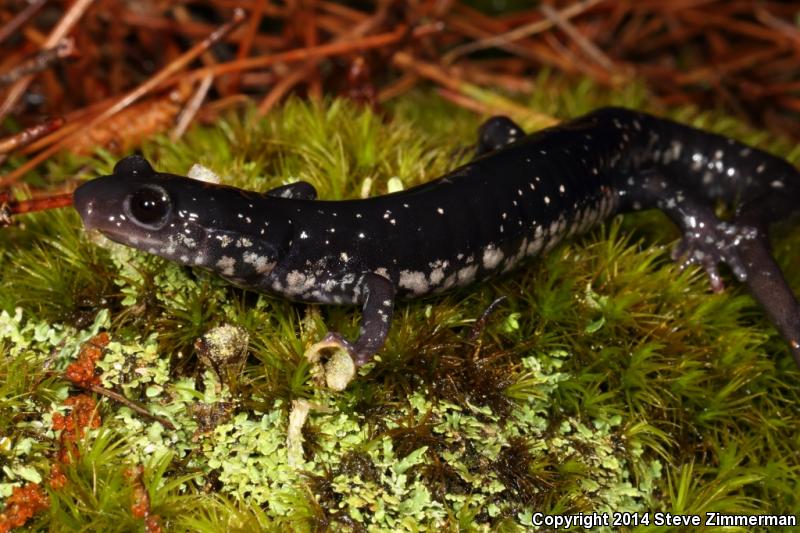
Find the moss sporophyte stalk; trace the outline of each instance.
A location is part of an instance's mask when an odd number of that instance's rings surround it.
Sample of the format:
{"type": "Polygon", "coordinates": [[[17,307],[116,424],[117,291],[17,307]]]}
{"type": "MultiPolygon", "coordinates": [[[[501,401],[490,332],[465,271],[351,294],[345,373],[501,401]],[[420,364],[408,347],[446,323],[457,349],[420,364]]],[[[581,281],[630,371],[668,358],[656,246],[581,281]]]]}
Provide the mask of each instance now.
{"type": "MultiPolygon", "coordinates": [[[[15,503],[13,493],[36,483],[50,502],[27,519],[31,529],[104,530],[141,528],[145,513],[166,530],[183,531],[344,528],[384,531],[444,528],[525,530],[537,514],[559,515],[668,512],[674,515],[800,514],[796,492],[797,374],[776,335],[762,320],[749,296],[734,286],[714,295],[697,269],[679,270],[669,259],[669,245],[677,236],[659,213],[645,213],[611,222],[581,238],[568,241],[517,273],[457,293],[397,306],[394,325],[378,362],[367,365],[347,389],[337,394],[314,385],[303,351],[331,329],[355,338],[360,314],[348,308],[303,306],[238,289],[217,277],[120,246],[90,241],[73,212],[36,213],[25,220],[25,229],[2,233],[0,312],[0,490],[7,513],[15,503]],[[148,417],[107,397],[88,392],[96,404],[81,434],[76,431],[70,462],[57,462],[62,432],[57,421],[75,415],[80,386],[66,377],[67,368],[82,361],[82,376],[146,409],[148,417]],[[199,357],[196,340],[219,331],[235,332],[223,358],[219,349],[199,357]],[[467,339],[472,325],[496,297],[508,299],[494,311],[478,341],[467,339]],[[307,415],[289,443],[291,406],[307,401],[307,415]],[[105,332],[108,342],[87,356],[87,341],[105,332]],[[154,415],[174,425],[169,430],[154,415]]],[[[297,180],[310,181],[324,199],[357,198],[368,180],[370,194],[386,193],[393,177],[407,189],[456,167],[455,150],[472,142],[479,118],[419,92],[393,104],[388,121],[337,99],[318,104],[293,100],[265,120],[245,112],[190,132],[180,144],[158,137],[142,147],[145,157],[180,175],[196,162],[209,167],[229,185],[262,191],[297,180]]],[[[542,79],[527,105],[566,118],[605,104],[645,105],[646,95],[635,86],[611,94],[597,88],[542,79]]],[[[784,142],[771,141],[725,117],[680,109],[675,117],[797,158],[784,142]]],[[[107,175],[116,158],[100,153],[92,158],[64,160],[59,176],[86,164],[107,175]]],[[[786,268],[800,237],[796,231],[780,230],[774,245],[779,264],[786,268]]],[[[784,268],[793,287],[800,286],[797,269],[784,268]]]]}

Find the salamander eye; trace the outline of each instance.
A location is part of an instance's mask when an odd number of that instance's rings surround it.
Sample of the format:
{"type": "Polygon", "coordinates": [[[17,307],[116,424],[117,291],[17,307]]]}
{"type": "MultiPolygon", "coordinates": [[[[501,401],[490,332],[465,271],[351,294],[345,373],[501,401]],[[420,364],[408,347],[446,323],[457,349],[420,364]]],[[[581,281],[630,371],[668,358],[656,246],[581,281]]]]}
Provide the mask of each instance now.
{"type": "Polygon", "coordinates": [[[160,229],[166,222],[171,211],[171,201],[168,192],[160,187],[153,185],[145,185],[126,197],[124,204],[124,209],[127,215],[135,222],[143,226],[153,229],[160,229]]]}

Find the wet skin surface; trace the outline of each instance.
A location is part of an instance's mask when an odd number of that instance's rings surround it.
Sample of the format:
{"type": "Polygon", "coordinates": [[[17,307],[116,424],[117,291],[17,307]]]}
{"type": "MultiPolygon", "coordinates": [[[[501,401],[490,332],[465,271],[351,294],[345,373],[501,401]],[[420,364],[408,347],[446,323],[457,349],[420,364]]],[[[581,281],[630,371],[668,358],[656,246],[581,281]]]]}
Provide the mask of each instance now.
{"type": "Polygon", "coordinates": [[[98,229],[113,240],[188,265],[212,270],[237,285],[302,302],[363,305],[360,337],[352,344],[337,337],[359,365],[367,361],[382,347],[389,329],[395,299],[425,296],[468,284],[511,270],[524,260],[545,252],[567,237],[581,233],[618,212],[655,208],[663,210],[684,234],[676,255],[685,263],[699,263],[707,270],[714,290],[723,288],[716,266],[723,261],[748,286],[800,362],[800,308],[769,252],[768,225],[795,212],[800,195],[800,175],[789,162],[728,138],[627,109],[604,108],[564,124],[528,135],[506,117],[493,117],[480,128],[477,158],[436,180],[405,191],[362,200],[318,201],[313,186],[300,182],[259,194],[154,171],[148,162],[137,155],[120,160],[112,174],[88,182],[75,191],[75,205],[87,228],[98,229]],[[718,199],[735,205],[735,214],[731,221],[718,220],[712,209],[718,199]]]}

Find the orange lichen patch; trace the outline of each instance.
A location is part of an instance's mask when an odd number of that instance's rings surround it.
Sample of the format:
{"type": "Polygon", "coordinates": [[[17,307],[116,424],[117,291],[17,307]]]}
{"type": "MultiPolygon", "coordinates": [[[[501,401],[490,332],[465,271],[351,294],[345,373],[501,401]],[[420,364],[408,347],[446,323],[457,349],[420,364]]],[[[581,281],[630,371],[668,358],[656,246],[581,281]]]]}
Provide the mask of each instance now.
{"type": "Polygon", "coordinates": [[[63,488],[67,483],[67,479],[61,468],[61,463],[53,463],[51,467],[49,479],[49,484],[51,488],[55,490],[59,490],[63,488]]]}
{"type": "Polygon", "coordinates": [[[149,494],[143,480],[143,474],[144,470],[141,465],[137,465],[128,469],[125,474],[132,480],[132,486],[133,490],[132,495],[131,512],[134,517],[144,519],[145,529],[146,533],[162,533],[159,516],[150,514],[150,505],[149,494]]]}
{"type": "Polygon", "coordinates": [[[161,533],[163,531],[159,522],[159,517],[156,515],[150,515],[145,518],[145,529],[146,533],[161,533]]]}
{"type": "Polygon", "coordinates": [[[126,470],[125,475],[132,480],[133,492],[133,500],[131,504],[131,511],[134,517],[139,518],[145,518],[149,513],[149,495],[144,485],[142,477],[144,468],[140,465],[136,465],[126,470]]]}
{"type": "Polygon", "coordinates": [[[6,500],[4,509],[0,514],[0,533],[6,533],[14,528],[23,526],[33,515],[49,506],[49,499],[38,484],[33,483],[29,483],[22,487],[15,487],[10,497],[6,500]]]}
{"type": "Polygon", "coordinates": [[[109,337],[107,333],[103,332],[90,339],[82,345],[80,353],[77,360],[68,366],[65,372],[66,378],[77,385],[86,388],[99,384],[99,377],[95,375],[95,366],[98,360],[102,357],[103,349],[109,342],[109,337]]]}
{"type": "Polygon", "coordinates": [[[100,426],[101,420],[96,408],[96,401],[88,395],[78,395],[65,399],[65,405],[72,407],[72,411],[66,416],[59,413],[54,413],[52,421],[54,430],[62,430],[59,440],[60,447],[58,457],[61,462],[69,463],[70,456],[78,453],[74,442],[83,437],[86,427],[95,428],[100,426]]]}

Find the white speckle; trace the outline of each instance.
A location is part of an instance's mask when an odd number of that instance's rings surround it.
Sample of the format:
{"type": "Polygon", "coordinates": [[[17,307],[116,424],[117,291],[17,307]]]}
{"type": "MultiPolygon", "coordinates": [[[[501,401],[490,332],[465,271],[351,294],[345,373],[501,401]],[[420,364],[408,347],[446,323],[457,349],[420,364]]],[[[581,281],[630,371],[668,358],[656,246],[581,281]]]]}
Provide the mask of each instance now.
{"type": "Polygon", "coordinates": [[[490,270],[496,267],[503,258],[504,256],[503,252],[491,245],[484,250],[482,258],[482,262],[484,269],[490,270]]]}
{"type": "Polygon", "coordinates": [[[559,192],[563,194],[564,192],[565,194],[565,187],[562,183],[559,187],[559,192]]]}
{"type": "Polygon", "coordinates": [[[349,257],[347,253],[343,252],[340,255],[340,257],[341,261],[346,262],[350,261],[349,260],[349,257]]]}
{"type": "Polygon", "coordinates": [[[765,166],[764,164],[760,164],[756,169],[756,172],[760,174],[765,170],[765,166]]]}
{"type": "Polygon", "coordinates": [[[543,200],[546,205],[549,205],[550,201],[550,200],[549,196],[544,196],[543,200]]]}
{"type": "Polygon", "coordinates": [[[216,266],[220,271],[223,275],[230,276],[234,275],[234,269],[236,262],[234,258],[227,256],[223,256],[217,261],[216,266]]]}
{"type": "Polygon", "coordinates": [[[772,188],[782,188],[784,187],[784,183],[783,182],[779,180],[774,180],[776,181],[772,181],[770,185],[771,185],[772,188]]]}
{"type": "Polygon", "coordinates": [[[215,235],[215,237],[220,243],[221,248],[225,248],[232,242],[232,238],[229,236],[225,234],[220,234],[222,235],[215,235]]]}
{"type": "Polygon", "coordinates": [[[270,261],[268,257],[259,255],[253,252],[245,252],[243,255],[243,261],[254,266],[257,273],[264,274],[271,271],[274,267],[276,263],[274,261],[270,261]]]}
{"type": "Polygon", "coordinates": [[[505,212],[504,211],[501,215],[501,216],[503,220],[507,219],[507,213],[505,212]]]}
{"type": "Polygon", "coordinates": [[[458,280],[460,284],[465,284],[471,282],[475,277],[478,268],[476,264],[471,266],[467,266],[463,268],[458,271],[458,280]]]}
{"type": "Polygon", "coordinates": [[[437,211],[438,213],[442,215],[444,214],[444,212],[443,208],[439,207],[438,206],[437,211]]]}
{"type": "Polygon", "coordinates": [[[519,196],[522,196],[523,195],[523,191],[521,189],[517,189],[519,190],[517,191],[519,196]]]}
{"type": "Polygon", "coordinates": [[[237,240],[236,245],[238,247],[248,248],[252,246],[253,244],[251,240],[244,237],[242,237],[237,240]]]}
{"type": "Polygon", "coordinates": [[[394,219],[390,219],[389,221],[392,225],[396,225],[396,220],[394,219]]]}
{"type": "Polygon", "coordinates": [[[287,285],[285,291],[289,294],[301,294],[308,291],[313,286],[316,281],[315,276],[306,276],[304,273],[297,270],[294,270],[287,274],[286,279],[287,285]]]}
{"type": "Polygon", "coordinates": [[[362,232],[358,234],[358,237],[362,239],[365,238],[365,234],[362,232]]]}
{"type": "Polygon", "coordinates": [[[360,218],[358,219],[362,218],[362,214],[360,213],[356,213],[356,218],[360,218]]]}
{"type": "Polygon", "coordinates": [[[301,240],[302,239],[307,239],[308,237],[308,233],[307,235],[306,231],[302,231],[300,235],[301,240]]]}
{"type": "MultiPolygon", "coordinates": [[[[544,242],[543,238],[539,237],[529,242],[526,247],[525,254],[529,256],[533,256],[537,254],[542,249],[544,242]]],[[[541,235],[541,229],[539,226],[539,235],[541,235]]]]}
{"type": "Polygon", "coordinates": [[[428,291],[429,287],[426,277],[422,272],[405,270],[400,271],[399,286],[410,290],[415,294],[423,294],[428,291]]]}

